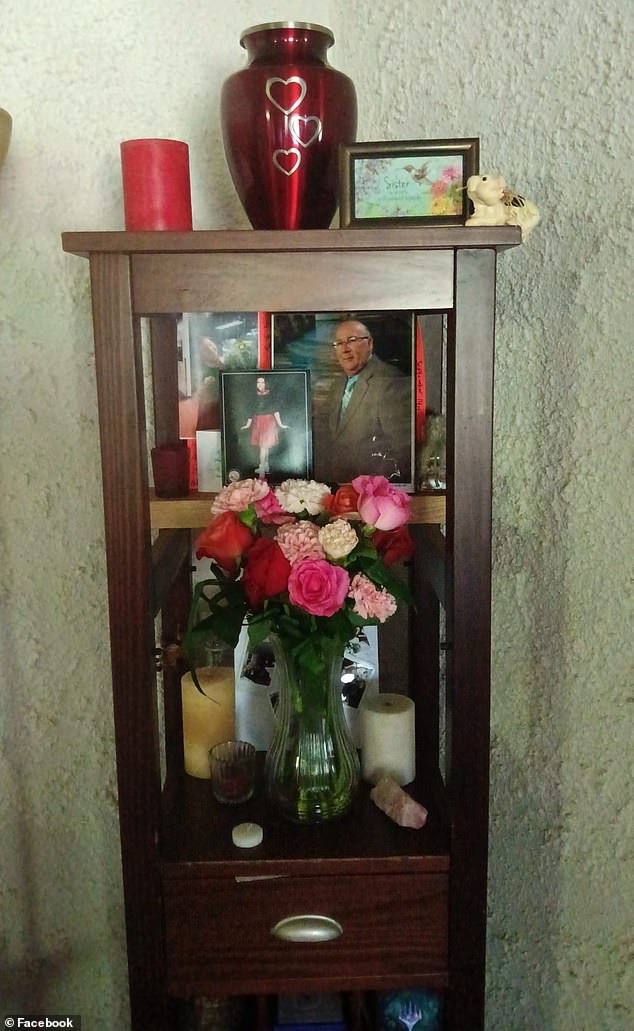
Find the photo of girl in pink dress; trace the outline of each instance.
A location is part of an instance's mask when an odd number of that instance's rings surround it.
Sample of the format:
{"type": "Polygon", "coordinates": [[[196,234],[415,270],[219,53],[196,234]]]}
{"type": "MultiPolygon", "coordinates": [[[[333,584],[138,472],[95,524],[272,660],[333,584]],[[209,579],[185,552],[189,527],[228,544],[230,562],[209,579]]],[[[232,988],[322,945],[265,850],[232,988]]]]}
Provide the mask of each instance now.
{"type": "Polygon", "coordinates": [[[251,430],[250,437],[250,443],[259,450],[259,465],[255,467],[255,473],[263,479],[270,470],[269,461],[269,451],[279,443],[279,430],[287,430],[289,426],[282,422],[279,410],[276,410],[276,403],[265,377],[259,375],[256,380],[256,391],[253,408],[253,413],[240,430],[251,430]]]}
{"type": "Polygon", "coordinates": [[[222,430],[222,472],[223,484],[237,479],[258,478],[277,484],[290,477],[307,478],[312,474],[312,442],[311,405],[309,391],[309,374],[307,370],[260,370],[251,372],[221,371],[220,376],[222,430]]]}

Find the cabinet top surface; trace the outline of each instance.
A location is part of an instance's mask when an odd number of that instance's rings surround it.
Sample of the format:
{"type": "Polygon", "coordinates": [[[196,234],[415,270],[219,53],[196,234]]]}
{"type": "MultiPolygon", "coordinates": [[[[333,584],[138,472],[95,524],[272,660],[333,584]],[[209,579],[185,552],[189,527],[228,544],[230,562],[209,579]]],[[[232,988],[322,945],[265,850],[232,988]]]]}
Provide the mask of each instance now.
{"type": "Polygon", "coordinates": [[[500,250],[519,245],[521,241],[520,228],[512,226],[477,227],[452,226],[448,227],[409,227],[384,229],[340,229],[281,231],[255,230],[207,230],[182,233],[163,231],[146,232],[96,231],[66,232],[62,234],[63,250],[81,256],[99,253],[140,254],[146,253],[187,254],[193,253],[333,251],[442,250],[482,248],[500,250]]]}

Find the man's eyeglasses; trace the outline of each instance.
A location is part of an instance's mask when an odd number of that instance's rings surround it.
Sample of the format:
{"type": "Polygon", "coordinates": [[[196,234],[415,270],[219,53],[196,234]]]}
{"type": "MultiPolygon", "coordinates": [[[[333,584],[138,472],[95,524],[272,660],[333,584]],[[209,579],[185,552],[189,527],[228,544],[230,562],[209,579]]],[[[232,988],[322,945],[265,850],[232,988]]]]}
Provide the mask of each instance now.
{"type": "Polygon", "coordinates": [[[338,340],[332,341],[332,345],[335,350],[339,350],[348,345],[353,346],[362,341],[366,341],[370,339],[369,334],[364,336],[351,336],[343,340],[338,340]]]}

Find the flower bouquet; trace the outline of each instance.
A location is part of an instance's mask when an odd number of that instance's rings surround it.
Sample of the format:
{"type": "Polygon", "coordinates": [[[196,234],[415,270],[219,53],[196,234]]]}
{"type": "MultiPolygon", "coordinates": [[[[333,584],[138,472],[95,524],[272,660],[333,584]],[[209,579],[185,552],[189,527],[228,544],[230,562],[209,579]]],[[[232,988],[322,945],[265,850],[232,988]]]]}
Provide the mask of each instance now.
{"type": "Polygon", "coordinates": [[[245,619],[252,645],[269,639],[282,672],[276,734],[267,755],[267,792],[283,812],[300,822],[327,819],[347,810],[358,780],[358,758],[347,733],[341,700],[340,673],[344,650],[363,626],[381,624],[396,612],[399,602],[411,602],[409,589],[391,567],[399,559],[412,556],[414,548],[407,526],[411,498],[380,476],[360,476],[332,493],[328,485],[292,478],[273,488],[264,480],[246,479],[222,488],[212,505],[213,520],[196,541],[196,557],[210,559],[213,577],[196,584],[184,646],[189,655],[211,634],[235,648],[245,619]]]}

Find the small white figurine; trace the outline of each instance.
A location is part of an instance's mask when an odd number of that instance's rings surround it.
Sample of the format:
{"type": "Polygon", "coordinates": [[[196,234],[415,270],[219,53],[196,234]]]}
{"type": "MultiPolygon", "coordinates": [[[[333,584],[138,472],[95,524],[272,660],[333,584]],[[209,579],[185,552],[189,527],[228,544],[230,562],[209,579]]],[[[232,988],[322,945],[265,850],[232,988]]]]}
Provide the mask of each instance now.
{"type": "Polygon", "coordinates": [[[522,241],[525,241],[531,231],[540,222],[540,215],[536,206],[525,198],[507,188],[503,177],[486,175],[482,176],[473,175],[468,178],[466,187],[468,196],[474,206],[474,214],[465,221],[466,226],[517,225],[521,227],[522,241]]]}

